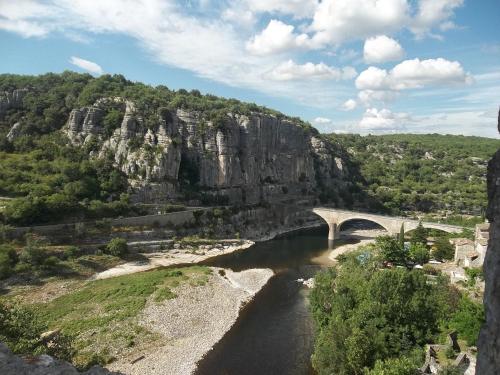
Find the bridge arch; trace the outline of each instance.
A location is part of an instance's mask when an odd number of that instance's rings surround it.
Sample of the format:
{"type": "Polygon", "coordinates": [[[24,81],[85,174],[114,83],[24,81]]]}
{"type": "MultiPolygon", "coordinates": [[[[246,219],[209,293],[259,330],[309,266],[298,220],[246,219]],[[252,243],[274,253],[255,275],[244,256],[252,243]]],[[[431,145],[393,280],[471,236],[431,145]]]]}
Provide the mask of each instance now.
{"type": "Polygon", "coordinates": [[[355,216],[343,218],[339,220],[337,224],[337,228],[340,233],[343,224],[348,222],[357,220],[361,221],[365,221],[377,224],[379,226],[385,230],[386,232],[391,233],[391,231],[382,221],[372,218],[362,217],[364,216],[358,215],[360,216],[355,216]]]}

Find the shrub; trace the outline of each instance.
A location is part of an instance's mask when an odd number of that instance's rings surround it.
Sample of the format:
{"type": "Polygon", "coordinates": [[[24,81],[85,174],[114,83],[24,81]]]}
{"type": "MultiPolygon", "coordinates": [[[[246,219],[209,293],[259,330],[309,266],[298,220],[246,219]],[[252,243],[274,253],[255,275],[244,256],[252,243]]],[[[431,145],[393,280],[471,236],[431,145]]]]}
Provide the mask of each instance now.
{"type": "Polygon", "coordinates": [[[45,353],[61,359],[69,361],[73,353],[72,342],[71,338],[65,335],[61,334],[56,335],[48,341],[45,341],[40,338],[41,334],[47,329],[37,318],[35,314],[29,309],[20,306],[7,304],[0,300],[0,341],[5,343],[14,353],[23,354],[40,354],[45,353]]]}
{"type": "Polygon", "coordinates": [[[37,267],[43,264],[46,257],[46,253],[42,247],[42,243],[40,239],[33,235],[28,235],[26,239],[26,246],[23,248],[19,257],[20,262],[28,264],[37,267]]]}
{"type": "Polygon", "coordinates": [[[410,259],[416,263],[421,264],[427,263],[429,259],[429,251],[427,247],[421,243],[419,242],[415,242],[417,243],[411,243],[410,246],[409,251],[409,255],[410,259]]]}
{"type": "Polygon", "coordinates": [[[77,258],[81,253],[79,248],[75,246],[68,246],[64,251],[63,255],[65,259],[70,259],[77,258]]]}
{"type": "Polygon", "coordinates": [[[120,257],[128,253],[128,248],[127,241],[124,239],[115,237],[110,240],[105,249],[105,253],[111,255],[120,257]]]}
{"type": "Polygon", "coordinates": [[[454,255],[454,249],[453,247],[447,238],[443,237],[437,239],[434,245],[434,249],[432,253],[433,257],[440,261],[445,260],[449,260],[453,259],[454,255]]]}
{"type": "Polygon", "coordinates": [[[4,279],[11,275],[13,271],[13,266],[9,257],[7,253],[0,252],[0,279],[4,279]]]}

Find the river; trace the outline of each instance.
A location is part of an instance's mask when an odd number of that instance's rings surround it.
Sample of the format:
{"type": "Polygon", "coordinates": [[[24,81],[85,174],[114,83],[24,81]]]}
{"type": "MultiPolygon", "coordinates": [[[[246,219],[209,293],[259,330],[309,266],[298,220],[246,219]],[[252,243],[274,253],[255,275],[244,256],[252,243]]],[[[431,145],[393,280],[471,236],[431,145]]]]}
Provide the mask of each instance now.
{"type": "Polygon", "coordinates": [[[308,307],[308,294],[311,290],[296,280],[310,278],[323,267],[333,264],[328,258],[327,228],[320,228],[304,233],[295,234],[257,244],[250,249],[206,260],[203,264],[213,266],[227,268],[237,271],[253,268],[272,268],[275,274],[268,283],[242,311],[237,321],[230,330],[198,364],[197,375],[227,374],[250,375],[282,374],[304,375],[313,373],[310,358],[313,351],[313,326],[308,307]]]}

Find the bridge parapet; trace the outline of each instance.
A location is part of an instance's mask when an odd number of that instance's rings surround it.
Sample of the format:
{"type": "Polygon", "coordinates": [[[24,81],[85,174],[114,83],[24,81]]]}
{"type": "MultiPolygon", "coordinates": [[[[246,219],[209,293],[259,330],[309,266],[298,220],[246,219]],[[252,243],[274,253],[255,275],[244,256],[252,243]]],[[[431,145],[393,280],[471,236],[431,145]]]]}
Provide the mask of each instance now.
{"type": "MultiPolygon", "coordinates": [[[[416,229],[419,224],[419,220],[414,220],[402,217],[396,217],[360,212],[318,207],[319,208],[313,208],[313,212],[325,220],[329,227],[329,231],[328,240],[333,241],[340,235],[340,228],[343,223],[350,220],[354,220],[358,219],[371,221],[383,227],[389,234],[394,235],[400,232],[402,226],[404,226],[404,231],[407,232],[416,229]]],[[[426,222],[422,222],[422,225],[426,228],[431,228],[453,233],[460,233],[463,229],[463,227],[449,225],[437,223],[426,222]]]]}

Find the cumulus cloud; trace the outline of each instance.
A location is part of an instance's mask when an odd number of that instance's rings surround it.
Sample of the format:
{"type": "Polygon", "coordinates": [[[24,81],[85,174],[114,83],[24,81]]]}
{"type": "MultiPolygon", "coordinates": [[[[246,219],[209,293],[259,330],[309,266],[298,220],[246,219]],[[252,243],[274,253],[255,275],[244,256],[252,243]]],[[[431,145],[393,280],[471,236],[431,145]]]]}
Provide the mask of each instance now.
{"type": "Polygon", "coordinates": [[[366,63],[383,63],[389,61],[400,60],[404,55],[404,51],[400,44],[395,40],[391,38],[384,35],[380,35],[378,36],[369,38],[365,41],[363,53],[363,56],[366,63]]]}
{"type": "Polygon", "coordinates": [[[357,106],[357,102],[353,99],[349,99],[343,103],[342,108],[345,111],[350,111],[354,110],[357,106]]]}
{"type": "Polygon", "coordinates": [[[410,116],[406,113],[395,113],[387,109],[368,108],[365,112],[361,120],[358,125],[358,128],[363,131],[386,132],[392,132],[401,131],[405,129],[404,123],[411,120],[410,116]]]}
{"type": "Polygon", "coordinates": [[[319,79],[342,80],[346,80],[354,78],[357,74],[354,68],[350,67],[345,67],[341,69],[329,66],[323,63],[313,64],[315,63],[308,62],[304,64],[296,64],[293,60],[289,60],[276,67],[266,75],[271,79],[281,81],[305,79],[319,79]]]}
{"type": "Polygon", "coordinates": [[[278,20],[273,19],[261,33],[256,35],[247,42],[246,47],[249,52],[258,55],[263,55],[281,52],[300,47],[306,47],[308,42],[308,36],[305,34],[296,34],[294,31],[294,26],[286,24],[278,20]]]}
{"type": "Polygon", "coordinates": [[[464,71],[460,63],[456,61],[450,61],[442,58],[423,60],[417,59],[406,60],[397,65],[390,71],[374,67],[370,67],[364,71],[360,73],[356,80],[356,87],[361,90],[402,90],[416,88],[421,88],[425,86],[466,84],[472,82],[472,76],[464,71]]]}
{"type": "Polygon", "coordinates": [[[315,33],[313,40],[322,45],[329,44],[337,45],[347,40],[362,39],[375,35],[389,33],[397,30],[403,27],[409,21],[409,5],[406,0],[324,0],[317,7],[310,30],[315,33]]]}
{"type": "Polygon", "coordinates": [[[439,38],[441,36],[430,33],[430,31],[434,26],[439,26],[440,30],[445,31],[456,27],[456,25],[448,19],[453,16],[455,9],[462,6],[465,0],[420,0],[418,4],[418,11],[411,24],[410,30],[419,38],[421,38],[427,35],[439,38]]]}
{"type": "Polygon", "coordinates": [[[99,75],[103,73],[103,69],[98,64],[88,60],[73,56],[72,56],[69,61],[72,64],[82,69],[91,73],[98,74],[100,74],[99,75]]]}

